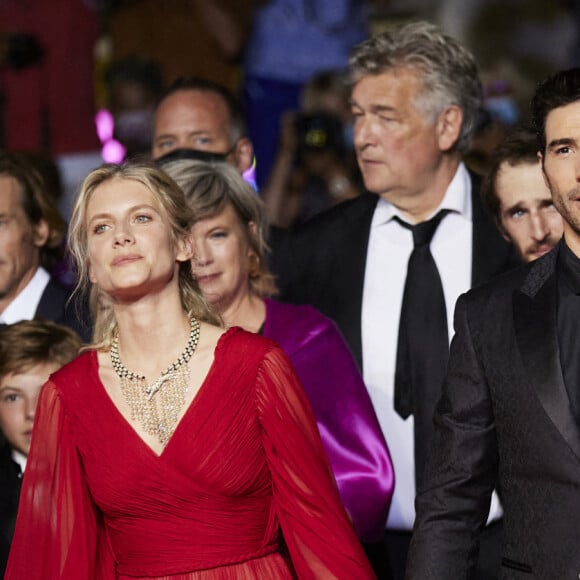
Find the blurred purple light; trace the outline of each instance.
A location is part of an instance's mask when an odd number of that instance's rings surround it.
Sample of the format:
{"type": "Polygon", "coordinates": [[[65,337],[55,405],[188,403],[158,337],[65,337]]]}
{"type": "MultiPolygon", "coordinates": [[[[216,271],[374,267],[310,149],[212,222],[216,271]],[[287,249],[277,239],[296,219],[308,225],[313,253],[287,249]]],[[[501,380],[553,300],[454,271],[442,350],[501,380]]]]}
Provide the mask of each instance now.
{"type": "Polygon", "coordinates": [[[258,191],[256,180],[256,159],[254,155],[253,163],[249,168],[244,171],[242,175],[245,181],[251,185],[255,191],[258,191]]]}

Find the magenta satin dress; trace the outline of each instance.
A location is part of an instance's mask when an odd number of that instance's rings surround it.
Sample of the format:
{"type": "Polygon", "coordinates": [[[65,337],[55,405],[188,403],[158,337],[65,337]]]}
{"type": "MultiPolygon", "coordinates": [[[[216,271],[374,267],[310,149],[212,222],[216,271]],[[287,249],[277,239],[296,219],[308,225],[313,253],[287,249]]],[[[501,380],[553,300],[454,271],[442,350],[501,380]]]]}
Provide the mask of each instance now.
{"type": "Polygon", "coordinates": [[[394,486],[394,473],[387,446],[367,391],[355,362],[341,334],[333,322],[311,306],[297,306],[266,299],[266,317],[262,334],[275,340],[290,358],[311,404],[323,443],[332,467],[343,503],[353,521],[358,537],[365,542],[382,539],[394,486]]]}

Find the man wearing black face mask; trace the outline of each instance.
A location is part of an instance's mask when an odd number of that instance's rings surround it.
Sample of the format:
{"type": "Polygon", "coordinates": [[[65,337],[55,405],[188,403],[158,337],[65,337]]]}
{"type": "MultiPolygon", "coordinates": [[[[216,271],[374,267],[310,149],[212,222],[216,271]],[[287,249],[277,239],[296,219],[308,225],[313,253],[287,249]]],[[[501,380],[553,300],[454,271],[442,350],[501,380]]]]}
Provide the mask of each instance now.
{"type": "Polygon", "coordinates": [[[152,155],[156,160],[177,149],[186,149],[220,154],[224,160],[232,164],[242,173],[251,166],[253,159],[253,146],[246,134],[245,122],[240,106],[232,94],[223,86],[201,78],[178,78],[168,89],[158,103],[154,116],[152,155]]]}
{"type": "MultiPolygon", "coordinates": [[[[178,158],[196,158],[202,161],[216,162],[222,161],[230,163],[241,173],[249,169],[252,164],[254,155],[251,141],[247,135],[245,121],[240,104],[228,89],[214,82],[195,77],[177,79],[167,90],[157,104],[154,115],[153,142],[151,151],[153,159],[161,163],[178,158]]],[[[273,226],[269,230],[268,240],[271,250],[269,261],[270,268],[281,285],[284,283],[284,270],[279,263],[278,257],[286,243],[286,231],[273,226]]]]}

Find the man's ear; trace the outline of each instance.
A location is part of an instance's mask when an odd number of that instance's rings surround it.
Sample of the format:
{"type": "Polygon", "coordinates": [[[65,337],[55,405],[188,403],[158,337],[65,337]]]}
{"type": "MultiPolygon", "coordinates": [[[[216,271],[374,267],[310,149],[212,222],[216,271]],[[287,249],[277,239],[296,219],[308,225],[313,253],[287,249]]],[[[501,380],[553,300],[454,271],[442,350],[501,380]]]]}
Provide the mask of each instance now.
{"type": "Polygon", "coordinates": [[[47,221],[42,218],[37,224],[33,225],[33,243],[37,248],[41,248],[47,244],[50,234],[50,228],[47,221]]]}
{"type": "Polygon", "coordinates": [[[246,171],[252,164],[254,155],[252,141],[247,137],[242,137],[237,143],[233,153],[236,167],[240,173],[246,171]]]}
{"type": "Polygon", "coordinates": [[[181,262],[185,262],[191,260],[193,257],[194,252],[193,249],[193,242],[192,235],[190,234],[178,240],[178,245],[177,250],[176,261],[181,262]]]}
{"type": "Polygon", "coordinates": [[[463,117],[463,113],[460,107],[456,105],[452,105],[444,110],[439,116],[437,122],[437,136],[439,149],[444,152],[450,151],[456,144],[459,139],[461,132],[463,117]]]}

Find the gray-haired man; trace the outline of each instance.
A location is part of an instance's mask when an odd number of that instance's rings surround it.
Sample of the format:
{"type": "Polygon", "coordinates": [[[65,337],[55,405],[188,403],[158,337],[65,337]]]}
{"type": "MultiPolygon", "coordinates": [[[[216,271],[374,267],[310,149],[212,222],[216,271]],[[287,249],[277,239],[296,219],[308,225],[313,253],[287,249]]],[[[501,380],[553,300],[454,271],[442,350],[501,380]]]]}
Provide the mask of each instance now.
{"type": "MultiPolygon", "coordinates": [[[[291,242],[289,267],[296,273],[282,293],[291,301],[311,303],[336,320],[359,363],[390,449],[398,480],[384,538],[378,538],[368,551],[380,577],[402,578],[415,515],[414,502],[416,483],[420,483],[433,433],[432,417],[445,372],[453,310],[458,295],[513,265],[512,252],[480,205],[478,180],[462,164],[462,155],[468,148],[480,102],[481,87],[474,58],[464,47],[429,23],[421,22],[394,28],[357,46],[350,61],[352,111],[355,118],[355,149],[365,185],[370,193],[335,207],[298,231],[291,242]],[[380,569],[384,545],[387,549],[392,570],[380,569]]],[[[495,567],[499,556],[491,548],[490,567],[495,567]]],[[[496,520],[501,513],[495,504],[491,518],[496,520]]],[[[489,535],[499,528],[491,525],[489,535]]]]}

